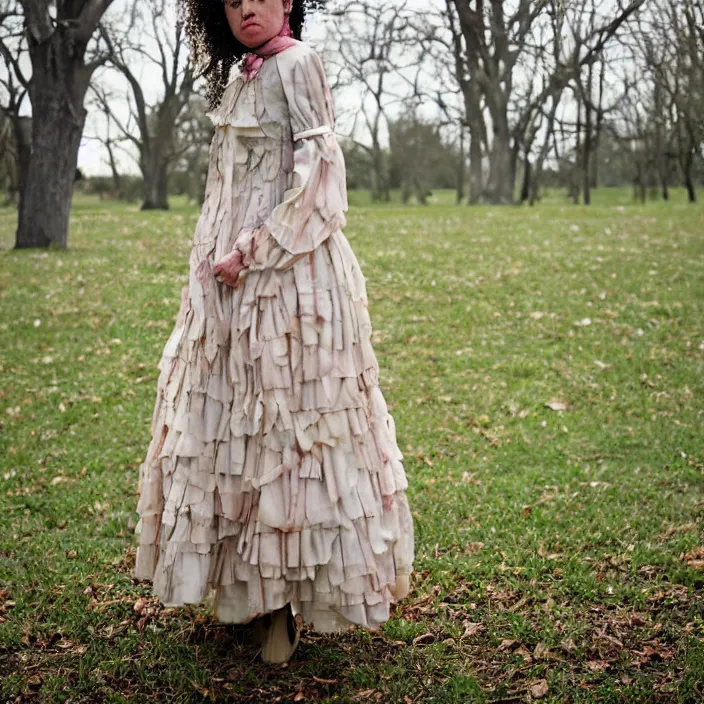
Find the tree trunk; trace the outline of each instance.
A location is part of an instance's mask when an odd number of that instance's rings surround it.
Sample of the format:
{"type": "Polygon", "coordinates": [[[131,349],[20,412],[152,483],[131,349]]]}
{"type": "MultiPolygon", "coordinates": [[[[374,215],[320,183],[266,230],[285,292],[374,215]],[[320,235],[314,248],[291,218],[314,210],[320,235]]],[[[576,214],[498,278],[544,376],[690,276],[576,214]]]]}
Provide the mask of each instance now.
{"type": "Polygon", "coordinates": [[[524,158],[524,167],[520,200],[521,204],[531,197],[531,192],[530,188],[531,180],[531,162],[527,153],[524,158]]]}
{"type": "Polygon", "coordinates": [[[157,154],[150,157],[147,162],[146,166],[143,170],[144,178],[144,199],[140,210],[169,210],[167,185],[168,175],[168,163],[157,154]]]}
{"type": "Polygon", "coordinates": [[[464,129],[461,125],[460,129],[459,152],[456,187],[456,204],[459,205],[462,201],[464,197],[465,179],[465,170],[464,129]]]}
{"type": "Polygon", "coordinates": [[[30,96],[33,114],[31,156],[27,167],[26,180],[20,199],[15,248],[47,247],[51,244],[62,249],[67,246],[70,213],[80,142],[86,115],[83,102],[90,75],[82,64],[82,57],[64,28],[57,27],[48,41],[30,46],[33,70],[30,96]]]}
{"type": "Polygon", "coordinates": [[[584,205],[591,205],[591,179],[590,175],[591,155],[591,109],[587,104],[585,116],[585,130],[583,146],[582,168],[583,194],[583,201],[584,205]]]}
{"type": "Polygon", "coordinates": [[[634,181],[634,197],[641,201],[640,202],[644,204],[646,200],[646,190],[644,174],[644,167],[639,157],[636,157],[636,169],[634,181]]]}
{"type": "Polygon", "coordinates": [[[423,183],[417,174],[413,178],[413,186],[418,203],[423,206],[427,205],[427,188],[424,182],[423,183]]]}
{"type": "MultiPolygon", "coordinates": [[[[577,91],[577,112],[575,152],[575,166],[570,185],[572,192],[573,204],[579,205],[579,195],[578,176],[580,169],[582,155],[581,142],[581,132],[582,128],[581,121],[581,93],[579,89],[577,91]]],[[[581,75],[578,74],[577,81],[581,82],[581,75]]]]}
{"type": "Polygon", "coordinates": [[[512,187],[512,203],[513,201],[513,193],[515,186],[517,174],[517,166],[522,146],[527,156],[530,150],[530,145],[523,144],[514,136],[514,143],[511,150],[510,176],[512,187]]]}
{"type": "Polygon", "coordinates": [[[372,202],[376,202],[382,200],[384,196],[384,181],[382,172],[383,168],[382,161],[381,149],[378,143],[374,140],[372,147],[372,181],[371,196],[372,202]]]}
{"type": "Polygon", "coordinates": [[[483,200],[484,193],[481,139],[473,133],[470,134],[470,157],[469,190],[469,198],[468,202],[471,204],[477,204],[483,200]]]}
{"type": "Polygon", "coordinates": [[[668,201],[669,199],[669,189],[668,184],[666,178],[662,177],[661,188],[661,194],[664,201],[668,201]]]}
{"type": "Polygon", "coordinates": [[[122,180],[117,164],[112,146],[112,140],[108,139],[105,144],[108,152],[109,162],[111,170],[113,182],[113,188],[115,193],[115,197],[120,201],[123,197],[123,191],[122,180]]]}
{"type": "Polygon", "coordinates": [[[684,179],[687,190],[688,196],[688,200],[691,204],[696,202],[696,192],[691,173],[691,164],[685,173],[684,179]]]}
{"type": "Polygon", "coordinates": [[[591,106],[592,94],[592,88],[593,66],[589,63],[588,70],[588,77],[586,91],[587,97],[584,102],[585,112],[584,139],[583,146],[582,171],[583,189],[583,203],[590,206],[591,200],[591,194],[590,167],[591,163],[592,135],[591,131],[592,127],[592,110],[591,106]]]}
{"type": "MultiPolygon", "coordinates": [[[[539,154],[532,170],[532,176],[530,184],[530,204],[532,207],[538,199],[540,188],[540,180],[543,173],[543,167],[549,151],[549,145],[551,137],[555,138],[555,133],[554,126],[557,109],[561,99],[562,91],[552,97],[552,104],[548,119],[547,127],[545,131],[545,138],[539,154]]],[[[555,156],[558,163],[560,159],[556,149],[555,156]]]]}
{"type": "Polygon", "coordinates": [[[490,172],[486,194],[487,199],[490,203],[499,204],[512,204],[514,200],[513,196],[514,184],[512,177],[512,154],[507,119],[505,124],[494,124],[494,131],[490,159],[490,172]]]}
{"type": "Polygon", "coordinates": [[[18,212],[21,207],[22,197],[27,180],[28,168],[31,157],[32,121],[31,117],[13,115],[11,119],[13,130],[13,134],[17,151],[16,178],[16,200],[18,207],[18,212]]]}
{"type": "Polygon", "coordinates": [[[469,191],[468,204],[472,205],[482,202],[485,198],[485,188],[483,168],[483,147],[486,142],[486,127],[481,107],[481,93],[475,80],[462,82],[465,113],[469,129],[469,191]]]}
{"type": "Polygon", "coordinates": [[[592,189],[597,188],[599,183],[599,162],[600,142],[603,124],[604,113],[603,104],[605,73],[605,62],[602,54],[601,59],[599,79],[599,95],[595,118],[595,125],[591,140],[591,151],[592,155],[591,164],[591,185],[592,189]]]}
{"type": "Polygon", "coordinates": [[[669,163],[667,146],[662,136],[662,132],[663,128],[661,119],[658,116],[658,125],[656,150],[657,168],[661,189],[661,195],[664,201],[669,201],[669,177],[668,173],[669,169],[669,163]]]}
{"type": "Polygon", "coordinates": [[[684,182],[687,189],[688,196],[688,200],[691,204],[696,202],[696,192],[692,176],[693,158],[693,151],[689,144],[693,143],[694,139],[688,144],[681,140],[680,143],[680,161],[684,182]]]}

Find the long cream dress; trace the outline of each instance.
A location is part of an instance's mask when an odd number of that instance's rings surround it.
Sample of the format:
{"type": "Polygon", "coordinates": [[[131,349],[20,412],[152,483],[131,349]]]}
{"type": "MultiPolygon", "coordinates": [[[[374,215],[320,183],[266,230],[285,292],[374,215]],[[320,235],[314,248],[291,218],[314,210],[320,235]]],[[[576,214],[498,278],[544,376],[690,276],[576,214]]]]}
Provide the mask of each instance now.
{"type": "Polygon", "coordinates": [[[413,524],[406,497],[407,481],[391,415],[378,385],[378,364],[372,347],[365,279],[344,232],[347,202],[344,158],[334,136],[334,105],[319,55],[305,43],[300,42],[266,59],[251,81],[240,75],[229,84],[218,107],[209,113],[214,124],[205,199],[193,240],[188,285],[183,287],[180,312],[161,356],[150,447],[140,470],[135,578],[153,580],[153,591],[167,607],[211,599],[218,622],[243,623],[291,603],[294,612],[320,632],[338,631],[355,624],[374,629],[389,618],[392,585],[412,569],[414,547],[413,524]],[[256,251],[247,275],[236,289],[214,279],[213,265],[236,247],[247,250],[256,234],[256,251]]]}

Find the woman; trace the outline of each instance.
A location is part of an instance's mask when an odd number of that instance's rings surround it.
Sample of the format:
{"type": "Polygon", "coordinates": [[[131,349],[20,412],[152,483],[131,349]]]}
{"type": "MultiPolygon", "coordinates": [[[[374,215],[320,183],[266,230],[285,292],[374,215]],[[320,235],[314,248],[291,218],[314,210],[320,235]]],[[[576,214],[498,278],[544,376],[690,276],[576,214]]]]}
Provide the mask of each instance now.
{"type": "Polygon", "coordinates": [[[262,658],[268,662],[286,662],[294,651],[302,621],[322,632],[336,632],[355,624],[374,629],[389,618],[390,603],[407,595],[413,558],[413,525],[406,497],[407,483],[393,423],[378,384],[378,364],[373,351],[364,276],[343,232],[347,203],[344,159],[334,136],[334,104],[319,56],[299,38],[307,0],[228,0],[224,7],[213,0],[188,0],[186,25],[196,63],[206,63],[215,133],[211,146],[205,200],[196,228],[190,259],[190,273],[175,326],[163,351],[148,455],[140,470],[135,577],[152,580],[154,592],[167,607],[213,599],[214,616],[219,622],[244,623],[257,619],[263,635],[262,658]],[[226,86],[230,68],[243,55],[241,70],[226,86]]]}

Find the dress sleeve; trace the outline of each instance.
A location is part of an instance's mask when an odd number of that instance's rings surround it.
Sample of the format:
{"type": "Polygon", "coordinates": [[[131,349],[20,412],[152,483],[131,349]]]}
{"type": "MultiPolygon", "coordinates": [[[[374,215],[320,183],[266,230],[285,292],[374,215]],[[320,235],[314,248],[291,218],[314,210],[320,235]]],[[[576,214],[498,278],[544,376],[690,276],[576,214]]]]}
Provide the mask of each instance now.
{"type": "Polygon", "coordinates": [[[279,64],[282,82],[289,109],[294,147],[292,185],[284,194],[284,200],[274,208],[261,227],[256,230],[242,233],[235,246],[244,252],[244,261],[251,269],[284,268],[315,249],[335,231],[347,225],[344,213],[348,210],[344,156],[334,135],[335,117],[334,103],[321,60],[315,51],[308,50],[293,59],[283,61],[279,64]]]}

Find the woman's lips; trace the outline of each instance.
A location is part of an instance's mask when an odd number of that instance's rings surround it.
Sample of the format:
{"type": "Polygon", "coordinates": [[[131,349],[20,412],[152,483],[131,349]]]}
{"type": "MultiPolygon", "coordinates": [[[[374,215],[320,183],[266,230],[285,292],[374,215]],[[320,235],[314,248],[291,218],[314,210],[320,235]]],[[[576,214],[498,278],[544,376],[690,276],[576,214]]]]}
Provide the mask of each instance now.
{"type": "Polygon", "coordinates": [[[241,27],[242,29],[246,29],[252,26],[255,26],[259,24],[255,20],[251,20],[242,24],[241,27]]]}

